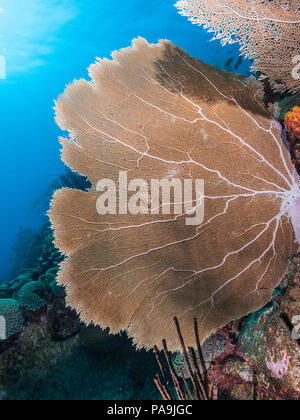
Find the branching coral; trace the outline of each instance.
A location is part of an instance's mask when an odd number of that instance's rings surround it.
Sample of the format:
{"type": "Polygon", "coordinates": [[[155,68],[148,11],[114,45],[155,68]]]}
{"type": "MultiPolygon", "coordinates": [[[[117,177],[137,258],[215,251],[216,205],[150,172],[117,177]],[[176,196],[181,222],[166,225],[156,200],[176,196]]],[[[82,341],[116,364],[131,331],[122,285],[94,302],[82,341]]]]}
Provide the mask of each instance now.
{"type": "Polygon", "coordinates": [[[300,91],[300,76],[296,71],[297,59],[300,55],[300,17],[299,0],[208,0],[181,0],[175,4],[182,15],[186,16],[195,24],[202,25],[215,34],[215,38],[221,40],[222,44],[237,42],[240,44],[242,53],[249,58],[254,60],[254,69],[268,77],[276,90],[288,89],[292,91],[300,91]]]}
{"type": "Polygon", "coordinates": [[[193,319],[198,316],[201,343],[218,328],[263,306],[270,300],[272,291],[287,271],[288,257],[296,251],[295,235],[290,220],[296,226],[299,221],[295,209],[300,197],[299,180],[281,138],[281,130],[251,89],[239,76],[220,71],[193,58],[166,40],[152,46],[142,39],[134,40],[133,47],[113,53],[113,60],[102,59],[90,67],[91,83],[81,79],[69,86],[56,104],[56,118],[60,127],[70,133],[70,138],[62,138],[62,159],[70,168],[87,176],[94,186],[103,178],[119,181],[119,171],[127,171],[128,178],[146,180],[149,186],[151,179],[206,180],[202,195],[205,205],[205,218],[202,224],[195,226],[185,224],[188,213],[174,214],[99,214],[95,208],[100,192],[63,189],[55,193],[50,214],[57,247],[67,256],[58,275],[58,281],[67,288],[67,303],[78,311],[86,323],[93,322],[116,333],[126,328],[139,346],[151,347],[165,338],[171,350],[178,350],[176,336],[168,326],[175,314],[180,319],[187,345],[194,345],[193,319]]]}

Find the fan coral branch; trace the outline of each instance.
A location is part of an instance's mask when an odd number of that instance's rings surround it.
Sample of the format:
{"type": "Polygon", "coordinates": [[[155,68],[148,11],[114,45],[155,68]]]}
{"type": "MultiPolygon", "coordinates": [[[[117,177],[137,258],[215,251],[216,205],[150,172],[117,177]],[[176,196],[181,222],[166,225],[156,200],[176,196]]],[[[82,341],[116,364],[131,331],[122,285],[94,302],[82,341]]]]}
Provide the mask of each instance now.
{"type": "Polygon", "coordinates": [[[241,45],[241,52],[247,57],[254,60],[254,70],[268,77],[276,90],[300,91],[300,74],[293,77],[293,72],[297,63],[294,59],[300,55],[300,17],[299,0],[275,0],[269,1],[261,0],[181,0],[175,4],[182,15],[188,17],[192,23],[203,26],[215,35],[215,39],[221,40],[222,44],[237,42],[241,45]]]}
{"type": "MultiPolygon", "coordinates": [[[[90,68],[91,82],[80,80],[69,86],[56,104],[56,119],[61,128],[70,133],[70,138],[62,139],[62,160],[77,172],[87,176],[94,188],[87,192],[63,188],[55,193],[50,213],[57,247],[67,255],[58,276],[59,283],[67,288],[67,303],[76,309],[86,323],[94,322],[114,333],[126,329],[140,347],[150,348],[165,337],[171,350],[177,350],[179,343],[167,324],[176,315],[185,331],[187,347],[196,345],[192,319],[199,318],[199,345],[214,331],[228,323],[260,308],[269,301],[273,290],[286,273],[289,256],[297,251],[294,228],[298,225],[297,204],[300,197],[299,179],[281,138],[281,131],[253,90],[238,76],[220,71],[189,56],[186,52],[166,41],[151,46],[143,39],[134,40],[133,47],[113,53],[113,60],[100,60],[90,68]],[[96,205],[100,193],[95,190],[100,178],[112,180],[119,185],[119,173],[127,172],[128,178],[143,180],[150,186],[152,180],[204,180],[204,189],[201,195],[205,208],[204,223],[194,226],[184,223],[188,212],[184,210],[177,214],[152,213],[99,215],[96,205]]],[[[121,197],[126,201],[130,196],[121,188],[121,197]]],[[[300,232],[296,230],[299,241],[300,232]]]]}

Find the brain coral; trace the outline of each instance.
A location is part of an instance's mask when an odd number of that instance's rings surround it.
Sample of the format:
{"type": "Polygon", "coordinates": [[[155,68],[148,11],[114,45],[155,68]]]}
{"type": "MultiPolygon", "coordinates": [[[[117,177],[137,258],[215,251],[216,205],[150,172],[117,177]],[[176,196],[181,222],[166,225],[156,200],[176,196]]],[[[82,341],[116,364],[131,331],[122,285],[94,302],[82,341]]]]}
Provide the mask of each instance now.
{"type": "Polygon", "coordinates": [[[0,299],[0,317],[4,317],[5,321],[6,333],[6,338],[10,337],[21,332],[23,328],[24,319],[23,318],[22,312],[19,308],[18,304],[15,300],[11,299],[0,299]]]}
{"type": "Polygon", "coordinates": [[[120,171],[127,172],[128,178],[146,180],[149,186],[151,180],[204,180],[204,191],[198,191],[205,206],[204,223],[195,226],[186,223],[186,217],[192,213],[182,210],[181,214],[132,214],[100,215],[95,208],[101,192],[63,189],[55,193],[50,214],[57,247],[67,256],[58,275],[59,283],[66,286],[68,304],[76,309],[86,323],[93,322],[115,333],[125,328],[139,346],[151,347],[165,337],[171,350],[178,349],[177,333],[171,326],[174,315],[178,317],[185,332],[187,345],[194,345],[193,318],[198,316],[202,342],[216,329],[261,307],[270,299],[272,290],[287,272],[287,258],[297,250],[291,219],[295,226],[298,221],[296,208],[299,203],[299,180],[281,139],[281,130],[249,88],[239,76],[220,71],[195,59],[168,41],[162,41],[156,45],[149,45],[146,40],[139,38],[132,47],[113,53],[113,60],[101,59],[90,67],[91,82],[80,79],[69,86],[56,103],[56,119],[62,130],[69,131],[70,138],[61,138],[63,161],[75,171],[87,176],[95,188],[100,178],[107,178],[118,182],[120,171]]]}
{"type": "Polygon", "coordinates": [[[292,135],[300,139],[300,107],[294,107],[292,110],[285,115],[285,123],[287,128],[292,135]]]}
{"type": "Polygon", "coordinates": [[[34,281],[26,284],[22,287],[17,296],[17,300],[19,304],[22,308],[27,309],[30,311],[36,311],[42,308],[46,304],[45,300],[40,298],[40,297],[36,292],[43,289],[44,286],[43,286],[42,282],[38,281],[34,281]]]}

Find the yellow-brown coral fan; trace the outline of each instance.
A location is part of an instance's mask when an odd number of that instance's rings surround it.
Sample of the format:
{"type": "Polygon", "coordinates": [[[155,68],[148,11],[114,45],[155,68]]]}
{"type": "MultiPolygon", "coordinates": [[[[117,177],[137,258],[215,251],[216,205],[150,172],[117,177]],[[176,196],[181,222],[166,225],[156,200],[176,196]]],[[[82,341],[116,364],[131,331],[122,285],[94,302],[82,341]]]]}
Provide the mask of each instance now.
{"type": "Polygon", "coordinates": [[[298,92],[300,88],[299,77],[300,31],[300,17],[299,0],[274,0],[270,1],[262,0],[179,0],[176,5],[182,15],[187,16],[192,23],[203,26],[215,34],[215,39],[220,39],[222,44],[239,42],[241,53],[254,61],[253,70],[264,76],[268,76],[270,82],[277,91],[286,90],[298,92]]]}
{"type": "Polygon", "coordinates": [[[198,316],[201,342],[220,327],[261,307],[269,301],[273,290],[287,271],[288,257],[296,251],[295,236],[290,220],[292,207],[299,190],[297,175],[281,138],[281,131],[251,90],[239,76],[220,71],[199,61],[168,41],[150,46],[145,39],[134,40],[133,47],[113,53],[113,60],[101,59],[89,68],[92,81],[81,80],[69,85],[56,104],[56,119],[61,128],[69,132],[70,137],[61,139],[63,160],[70,167],[89,178],[94,187],[90,192],[68,189],[56,191],[50,213],[57,247],[68,256],[62,264],[58,279],[67,288],[67,303],[76,309],[86,323],[92,322],[111,329],[114,334],[125,328],[139,346],[151,347],[165,338],[171,350],[178,349],[177,336],[170,327],[173,317],[177,316],[185,332],[187,346],[194,346],[193,319],[198,316]],[[165,186],[190,185],[200,181],[193,199],[173,201],[178,210],[168,209],[170,198],[163,201],[152,192],[151,185],[163,180],[165,186]],[[96,206],[103,193],[102,186],[97,192],[96,187],[102,179],[111,181],[106,193],[118,192],[118,211],[100,215],[96,206]],[[204,208],[204,220],[194,223],[194,210],[204,208]],[[143,182],[143,198],[137,188],[137,179],[143,182]],[[124,181],[128,177],[128,192],[124,181]]]}
{"type": "Polygon", "coordinates": [[[292,135],[299,139],[300,139],[300,107],[296,106],[289,112],[285,115],[285,121],[286,127],[292,135]]]}

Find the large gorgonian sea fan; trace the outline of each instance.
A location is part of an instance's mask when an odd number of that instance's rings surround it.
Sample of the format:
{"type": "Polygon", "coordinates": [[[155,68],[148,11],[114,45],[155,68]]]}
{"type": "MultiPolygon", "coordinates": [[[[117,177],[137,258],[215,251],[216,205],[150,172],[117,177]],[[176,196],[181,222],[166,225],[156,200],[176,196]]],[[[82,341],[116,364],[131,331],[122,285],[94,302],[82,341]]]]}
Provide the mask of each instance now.
{"type": "Polygon", "coordinates": [[[241,46],[240,50],[247,57],[254,60],[254,70],[268,77],[275,90],[288,90],[295,92],[300,90],[299,69],[296,73],[296,66],[299,62],[300,50],[300,11],[299,0],[180,0],[176,5],[182,15],[188,17],[191,22],[202,26],[215,34],[215,39],[220,39],[223,45],[229,43],[238,42],[241,46]]]}
{"type": "Polygon", "coordinates": [[[63,188],[55,193],[50,212],[57,247],[68,256],[61,266],[58,279],[60,284],[66,286],[68,304],[77,310],[86,323],[92,322],[111,329],[113,334],[126,329],[138,345],[150,348],[165,338],[173,351],[179,348],[177,336],[171,326],[173,317],[177,315],[185,332],[187,345],[194,345],[193,318],[198,317],[201,342],[216,329],[261,307],[269,301],[273,290],[286,273],[289,258],[297,249],[293,227],[299,222],[299,180],[282,141],[280,129],[249,87],[239,76],[220,71],[195,59],[168,41],[162,41],[156,45],[149,45],[146,40],[138,38],[132,47],[113,53],[113,60],[101,59],[91,66],[89,71],[92,81],[80,80],[71,84],[56,103],[56,118],[60,127],[70,133],[70,138],[62,138],[62,159],[70,168],[88,177],[94,187],[103,178],[118,182],[120,171],[128,171],[128,179],[143,179],[149,186],[152,179],[204,179],[205,219],[201,225],[195,226],[185,224],[187,215],[137,214],[99,215],[95,207],[100,194],[95,188],[88,192],[63,188]]]}

